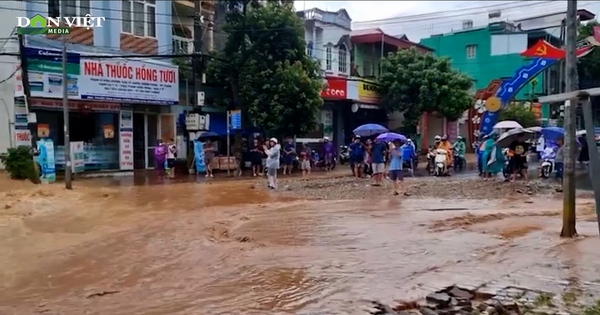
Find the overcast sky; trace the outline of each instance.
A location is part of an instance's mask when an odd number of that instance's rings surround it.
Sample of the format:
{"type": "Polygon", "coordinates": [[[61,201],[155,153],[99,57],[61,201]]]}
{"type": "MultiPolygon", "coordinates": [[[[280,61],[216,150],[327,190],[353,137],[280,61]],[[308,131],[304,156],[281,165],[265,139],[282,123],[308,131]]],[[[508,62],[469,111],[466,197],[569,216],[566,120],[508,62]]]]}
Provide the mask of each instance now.
{"type": "MultiPolygon", "coordinates": [[[[386,32],[392,35],[405,34],[413,41],[418,41],[423,38],[436,34],[447,33],[461,28],[462,21],[466,19],[472,19],[475,27],[487,25],[488,21],[487,12],[502,9],[502,19],[514,20],[546,13],[553,13],[566,10],[566,1],[437,1],[302,1],[296,0],[295,5],[297,10],[309,9],[316,7],[328,11],[336,11],[342,8],[346,9],[353,21],[353,29],[359,29],[380,27],[386,32]],[[369,21],[398,17],[398,19],[384,22],[360,23],[364,21],[369,21]],[[413,16],[425,14],[422,16],[413,16]]],[[[586,9],[594,13],[600,13],[600,1],[579,1],[579,8],[586,9]]]]}

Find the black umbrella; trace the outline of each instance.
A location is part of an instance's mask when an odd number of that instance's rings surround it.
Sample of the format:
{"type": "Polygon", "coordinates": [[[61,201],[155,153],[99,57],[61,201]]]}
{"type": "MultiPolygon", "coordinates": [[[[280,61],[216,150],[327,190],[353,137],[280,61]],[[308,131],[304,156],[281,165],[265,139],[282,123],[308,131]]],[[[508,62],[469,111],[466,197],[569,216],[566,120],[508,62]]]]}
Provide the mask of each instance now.
{"type": "Polygon", "coordinates": [[[219,138],[219,136],[217,133],[213,132],[207,131],[198,136],[197,140],[200,141],[214,140],[219,138]]]}

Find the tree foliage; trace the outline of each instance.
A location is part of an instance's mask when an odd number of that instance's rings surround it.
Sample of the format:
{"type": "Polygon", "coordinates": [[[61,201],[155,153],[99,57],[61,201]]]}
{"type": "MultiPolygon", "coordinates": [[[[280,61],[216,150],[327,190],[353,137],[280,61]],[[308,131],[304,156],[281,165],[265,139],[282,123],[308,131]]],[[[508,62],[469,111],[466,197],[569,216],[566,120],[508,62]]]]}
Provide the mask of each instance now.
{"type": "Polygon", "coordinates": [[[247,117],[246,122],[251,122],[269,132],[280,135],[293,135],[305,133],[314,130],[317,122],[316,115],[322,105],[320,94],[323,87],[323,79],[319,77],[320,66],[306,54],[306,45],[304,39],[304,28],[302,22],[295,14],[289,1],[270,1],[262,5],[245,1],[228,13],[225,29],[229,35],[224,50],[216,54],[209,63],[207,71],[208,79],[215,83],[223,85],[230,98],[226,101],[229,107],[242,109],[247,117]]]}
{"type": "Polygon", "coordinates": [[[536,117],[535,113],[525,106],[519,103],[514,103],[516,104],[511,104],[504,110],[500,114],[499,121],[512,120],[517,122],[525,128],[531,127],[540,125],[536,117]]]}
{"type": "MultiPolygon", "coordinates": [[[[600,84],[600,50],[596,48],[590,53],[579,60],[578,67],[578,72],[581,88],[588,88],[600,84]]],[[[580,25],[578,33],[578,38],[583,39],[594,35],[593,27],[600,25],[597,21],[591,21],[584,24],[580,25]]]]}
{"type": "Polygon", "coordinates": [[[472,106],[473,98],[468,94],[472,84],[472,79],[466,75],[452,68],[449,59],[436,57],[430,54],[422,54],[414,49],[408,49],[389,54],[382,62],[382,74],[379,80],[379,87],[383,104],[389,112],[397,111],[404,112],[404,124],[411,129],[415,129],[422,114],[435,112],[450,120],[455,120],[461,117],[465,111],[472,106]]]}

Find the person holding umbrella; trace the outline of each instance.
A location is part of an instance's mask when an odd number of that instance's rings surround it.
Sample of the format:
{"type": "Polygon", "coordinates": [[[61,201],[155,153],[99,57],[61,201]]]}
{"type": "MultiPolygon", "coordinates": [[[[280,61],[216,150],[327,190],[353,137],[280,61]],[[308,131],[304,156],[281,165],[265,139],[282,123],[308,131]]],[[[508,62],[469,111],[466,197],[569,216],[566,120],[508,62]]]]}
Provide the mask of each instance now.
{"type": "Polygon", "coordinates": [[[511,182],[515,182],[517,174],[521,173],[525,181],[528,181],[528,172],[527,153],[529,150],[529,144],[525,140],[524,135],[520,134],[509,146],[509,150],[512,154],[512,156],[509,163],[512,171],[512,175],[511,182]]]}

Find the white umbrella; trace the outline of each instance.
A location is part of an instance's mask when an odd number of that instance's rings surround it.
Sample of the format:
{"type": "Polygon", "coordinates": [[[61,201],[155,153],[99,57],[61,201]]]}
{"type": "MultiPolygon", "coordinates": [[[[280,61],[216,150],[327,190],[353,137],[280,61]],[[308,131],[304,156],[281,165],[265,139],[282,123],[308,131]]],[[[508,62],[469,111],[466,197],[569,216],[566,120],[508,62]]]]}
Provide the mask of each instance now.
{"type": "Polygon", "coordinates": [[[503,148],[504,148],[508,147],[511,143],[517,140],[517,139],[522,136],[526,138],[523,140],[530,140],[534,138],[536,134],[533,132],[526,129],[519,128],[515,128],[508,131],[502,134],[496,142],[497,145],[503,148]]]}
{"type": "Polygon", "coordinates": [[[534,127],[525,128],[525,130],[527,130],[537,133],[541,133],[542,127],[538,126],[534,126],[534,127]]]}
{"type": "Polygon", "coordinates": [[[501,121],[494,125],[493,129],[506,129],[523,128],[518,122],[510,120],[505,120],[507,121],[501,121]]]}
{"type": "Polygon", "coordinates": [[[586,130],[580,130],[576,132],[576,136],[580,136],[585,135],[587,134],[586,130]]]}

